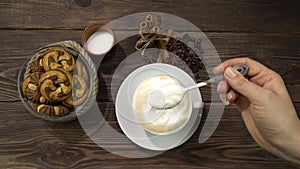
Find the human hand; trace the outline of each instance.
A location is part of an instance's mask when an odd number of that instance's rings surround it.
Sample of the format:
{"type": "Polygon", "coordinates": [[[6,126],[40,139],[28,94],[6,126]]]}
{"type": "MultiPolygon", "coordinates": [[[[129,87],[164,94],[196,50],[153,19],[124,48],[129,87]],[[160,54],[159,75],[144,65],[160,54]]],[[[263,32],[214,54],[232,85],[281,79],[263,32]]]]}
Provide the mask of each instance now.
{"type": "Polygon", "coordinates": [[[214,74],[220,74],[225,70],[224,74],[226,81],[220,82],[218,88],[220,95],[225,95],[225,105],[235,104],[240,112],[247,128],[253,138],[261,147],[274,154],[282,157],[290,161],[300,164],[300,122],[284,83],[280,75],[269,69],[263,65],[253,60],[246,58],[237,58],[235,59],[228,60],[213,69],[214,74]],[[231,67],[238,64],[244,64],[249,67],[249,71],[247,75],[250,79],[247,79],[231,67]]]}

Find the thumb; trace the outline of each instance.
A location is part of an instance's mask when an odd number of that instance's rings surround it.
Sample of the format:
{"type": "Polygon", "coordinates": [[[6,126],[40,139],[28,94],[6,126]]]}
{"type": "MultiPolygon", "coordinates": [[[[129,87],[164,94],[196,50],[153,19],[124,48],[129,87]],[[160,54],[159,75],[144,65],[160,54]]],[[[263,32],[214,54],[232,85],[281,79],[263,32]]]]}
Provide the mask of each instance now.
{"type": "Polygon", "coordinates": [[[257,97],[260,96],[263,92],[264,94],[264,89],[257,85],[251,82],[238,72],[238,71],[231,67],[227,67],[224,74],[227,83],[228,83],[230,87],[239,93],[243,95],[248,98],[250,102],[252,101],[256,101],[261,97],[257,97]]]}

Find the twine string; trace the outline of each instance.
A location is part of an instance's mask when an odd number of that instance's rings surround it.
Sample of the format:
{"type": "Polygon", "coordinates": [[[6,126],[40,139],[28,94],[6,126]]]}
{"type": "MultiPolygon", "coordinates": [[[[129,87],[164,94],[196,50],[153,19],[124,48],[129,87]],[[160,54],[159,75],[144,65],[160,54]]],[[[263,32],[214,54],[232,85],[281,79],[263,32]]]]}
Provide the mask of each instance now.
{"type": "Polygon", "coordinates": [[[135,46],[135,49],[139,51],[142,51],[141,55],[144,55],[145,49],[147,49],[150,44],[155,41],[166,41],[166,42],[170,39],[166,38],[162,38],[157,35],[160,33],[160,27],[159,27],[161,23],[161,19],[158,15],[154,20],[153,17],[151,15],[147,15],[145,21],[141,22],[140,25],[139,34],[141,37],[137,42],[135,46]],[[147,34],[150,33],[150,35],[146,36],[144,35],[147,34]]]}

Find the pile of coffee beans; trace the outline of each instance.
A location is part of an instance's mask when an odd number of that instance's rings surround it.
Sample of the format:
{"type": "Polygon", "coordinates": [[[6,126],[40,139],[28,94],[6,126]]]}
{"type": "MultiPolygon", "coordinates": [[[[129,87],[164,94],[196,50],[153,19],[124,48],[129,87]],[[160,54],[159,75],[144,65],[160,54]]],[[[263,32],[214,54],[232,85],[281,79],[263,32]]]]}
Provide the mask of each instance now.
{"type": "MultiPolygon", "coordinates": [[[[201,45],[201,39],[197,40],[191,37],[187,34],[186,34],[181,38],[172,38],[171,36],[167,44],[167,51],[169,52],[169,56],[167,58],[163,57],[159,59],[158,60],[159,52],[155,50],[150,50],[144,53],[144,56],[148,64],[149,63],[155,63],[159,62],[172,64],[172,65],[180,67],[187,67],[195,74],[201,70],[204,69],[204,65],[202,57],[203,51],[203,49],[201,45]],[[190,46],[187,45],[190,44],[190,46]]],[[[155,41],[154,41],[150,44],[149,44],[148,48],[160,48],[159,46],[159,42],[155,41]]]]}

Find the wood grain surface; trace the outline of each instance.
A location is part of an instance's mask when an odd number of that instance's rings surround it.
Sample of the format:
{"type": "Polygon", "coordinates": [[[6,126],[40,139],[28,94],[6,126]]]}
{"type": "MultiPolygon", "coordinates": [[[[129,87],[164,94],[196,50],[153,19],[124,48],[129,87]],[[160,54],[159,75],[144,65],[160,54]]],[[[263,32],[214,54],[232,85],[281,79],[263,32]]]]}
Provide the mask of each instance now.
{"type": "MultiPolygon", "coordinates": [[[[211,89],[215,90],[215,86],[201,89],[202,96],[205,103],[203,117],[197,130],[193,136],[181,146],[150,158],[136,159],[122,157],[110,153],[93,142],[82,128],[78,120],[65,123],[58,123],[48,122],[37,118],[28,112],[20,100],[17,89],[17,82],[18,72],[26,59],[42,46],[58,41],[69,40],[80,42],[81,33],[86,26],[95,22],[101,22],[108,23],[120,17],[138,12],[157,11],[176,15],[189,21],[202,30],[213,44],[222,60],[239,57],[249,57],[262,63],[282,75],[299,116],[300,116],[300,59],[300,17],[299,13],[300,7],[299,1],[293,0],[282,1],[276,0],[257,1],[253,0],[190,0],[186,1],[172,0],[126,0],[122,1],[98,0],[46,0],[42,1],[36,0],[8,0],[0,2],[0,108],[0,168],[127,168],[231,168],[251,168],[255,169],[262,168],[278,169],[295,168],[298,167],[272,155],[259,147],[249,134],[236,107],[226,107],[217,129],[209,140],[202,144],[198,144],[198,138],[206,118],[211,102],[220,102],[211,98],[211,89]]],[[[98,105],[108,124],[118,132],[123,133],[116,120],[114,104],[111,91],[116,92],[119,86],[111,84],[113,74],[116,67],[126,56],[135,51],[134,46],[136,39],[132,37],[120,42],[116,48],[116,52],[106,57],[98,71],[101,93],[98,93],[98,105]]],[[[124,34],[132,30],[125,25],[118,28],[117,33],[124,34]]],[[[204,70],[198,81],[208,78],[204,70]]],[[[111,146],[117,148],[122,147],[114,142],[112,137],[111,146]]],[[[131,22],[138,25],[142,18],[137,18],[131,22]]],[[[125,152],[126,145],[122,145],[125,152]]]]}

